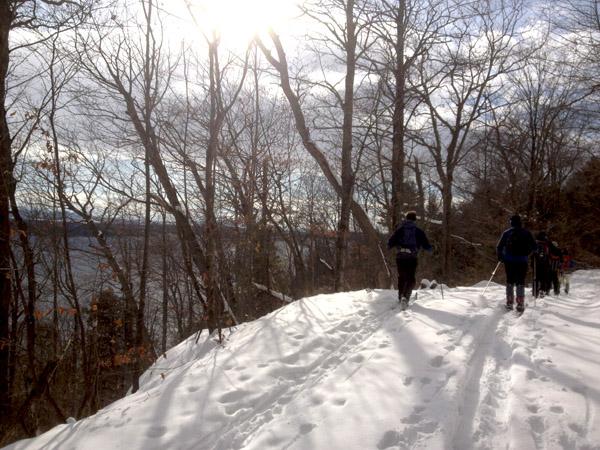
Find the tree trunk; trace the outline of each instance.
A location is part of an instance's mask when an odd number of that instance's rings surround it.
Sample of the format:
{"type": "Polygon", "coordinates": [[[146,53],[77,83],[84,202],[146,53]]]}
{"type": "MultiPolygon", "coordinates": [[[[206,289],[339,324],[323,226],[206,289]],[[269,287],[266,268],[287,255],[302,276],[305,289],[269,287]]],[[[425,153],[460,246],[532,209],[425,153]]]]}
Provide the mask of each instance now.
{"type": "Polygon", "coordinates": [[[334,291],[337,292],[345,288],[345,275],[351,205],[354,184],[352,166],[354,91],[354,85],[356,66],[356,46],[357,42],[356,31],[356,24],[353,17],[354,7],[354,0],[348,0],[346,4],[346,71],[343,110],[342,139],[341,178],[341,205],[336,242],[336,261],[334,283],[334,291]]]}
{"type": "Polygon", "coordinates": [[[415,155],[414,159],[414,165],[415,179],[417,187],[417,214],[422,221],[425,217],[425,193],[423,183],[419,159],[415,155]]]}
{"type": "Polygon", "coordinates": [[[9,323],[9,317],[12,298],[11,279],[12,281],[10,250],[9,186],[12,173],[11,140],[7,121],[6,100],[6,80],[9,62],[9,36],[12,14],[9,1],[1,1],[0,6],[0,416],[6,416],[10,410],[10,396],[8,379],[9,373],[10,336],[9,323]]]}
{"type": "Polygon", "coordinates": [[[163,211],[162,220],[162,247],[161,251],[162,255],[162,291],[163,289],[162,298],[162,324],[161,347],[161,351],[164,355],[167,349],[167,338],[168,316],[168,292],[167,269],[167,259],[166,255],[167,251],[166,228],[166,213],[163,211]]]}
{"type": "Polygon", "coordinates": [[[447,281],[450,274],[451,244],[452,212],[452,179],[447,179],[443,181],[442,198],[443,219],[442,252],[442,279],[447,281]]]}
{"type": "Polygon", "coordinates": [[[395,87],[393,111],[392,161],[392,229],[395,229],[403,219],[404,187],[405,151],[404,143],[405,125],[404,127],[405,115],[405,90],[406,78],[404,58],[405,52],[405,32],[406,0],[400,0],[396,17],[396,40],[395,44],[396,56],[394,71],[395,81],[395,87]]]}
{"type": "Polygon", "coordinates": [[[217,86],[219,74],[218,63],[218,44],[213,41],[209,47],[210,71],[210,108],[209,141],[206,151],[205,174],[205,207],[206,265],[205,278],[208,308],[207,315],[208,328],[211,333],[216,330],[220,330],[221,302],[219,296],[217,264],[218,259],[217,250],[217,226],[215,214],[215,180],[214,180],[218,141],[219,119],[217,100],[217,86]]]}

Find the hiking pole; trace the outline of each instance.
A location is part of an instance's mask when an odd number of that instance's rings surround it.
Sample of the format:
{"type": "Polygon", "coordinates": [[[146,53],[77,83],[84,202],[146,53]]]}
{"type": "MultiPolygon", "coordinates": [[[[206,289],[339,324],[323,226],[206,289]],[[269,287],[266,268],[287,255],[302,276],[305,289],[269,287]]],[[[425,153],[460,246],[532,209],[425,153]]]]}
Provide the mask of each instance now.
{"type": "Polygon", "coordinates": [[[538,290],[537,270],[536,263],[536,259],[534,255],[533,260],[533,272],[532,270],[533,290],[532,288],[534,306],[537,306],[537,298],[539,293],[538,290]]]}
{"type": "Polygon", "coordinates": [[[392,274],[381,246],[379,242],[378,244],[378,248],[380,252],[385,268],[386,269],[389,280],[390,280],[391,288],[393,288],[392,274]]]}
{"type": "Polygon", "coordinates": [[[499,261],[496,266],[492,273],[490,278],[482,294],[481,295],[483,296],[487,290],[490,284],[498,269],[501,263],[501,261],[499,261]]]}

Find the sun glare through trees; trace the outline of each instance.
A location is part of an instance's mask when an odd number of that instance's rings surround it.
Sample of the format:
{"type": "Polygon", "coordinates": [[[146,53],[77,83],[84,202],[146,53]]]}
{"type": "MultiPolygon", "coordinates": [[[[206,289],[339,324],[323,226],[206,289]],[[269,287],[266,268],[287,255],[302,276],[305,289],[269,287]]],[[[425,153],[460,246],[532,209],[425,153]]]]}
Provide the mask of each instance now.
{"type": "MultiPolygon", "coordinates": [[[[247,46],[256,35],[263,35],[271,28],[278,30],[287,27],[293,15],[298,13],[294,7],[298,0],[178,0],[167,7],[171,8],[179,2],[178,8],[182,15],[192,21],[199,33],[205,33],[209,36],[217,35],[225,46],[236,48],[247,46]]],[[[193,32],[193,27],[188,30],[193,32]]]]}

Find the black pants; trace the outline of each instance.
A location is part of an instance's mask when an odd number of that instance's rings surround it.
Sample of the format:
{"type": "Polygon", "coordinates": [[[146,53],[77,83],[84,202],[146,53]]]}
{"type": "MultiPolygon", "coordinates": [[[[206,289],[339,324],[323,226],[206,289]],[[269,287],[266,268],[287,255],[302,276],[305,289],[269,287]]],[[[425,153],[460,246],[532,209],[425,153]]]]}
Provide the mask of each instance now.
{"type": "Polygon", "coordinates": [[[535,274],[534,272],[535,281],[533,289],[533,294],[536,298],[543,294],[544,295],[548,294],[550,290],[552,283],[552,275],[550,267],[547,261],[539,259],[536,259],[534,263],[535,274]]]}
{"type": "Polygon", "coordinates": [[[412,293],[412,291],[416,283],[416,279],[415,277],[417,265],[417,258],[409,257],[405,257],[403,258],[396,258],[398,273],[398,295],[401,300],[402,297],[409,299],[412,293]]]}
{"type": "Polygon", "coordinates": [[[554,293],[555,295],[559,295],[560,293],[560,284],[559,271],[557,270],[552,270],[552,275],[551,279],[554,293]]]}
{"type": "Polygon", "coordinates": [[[506,277],[507,283],[506,290],[507,298],[514,298],[514,288],[516,285],[516,293],[517,297],[524,298],[524,287],[528,266],[527,262],[505,262],[506,277]]]}

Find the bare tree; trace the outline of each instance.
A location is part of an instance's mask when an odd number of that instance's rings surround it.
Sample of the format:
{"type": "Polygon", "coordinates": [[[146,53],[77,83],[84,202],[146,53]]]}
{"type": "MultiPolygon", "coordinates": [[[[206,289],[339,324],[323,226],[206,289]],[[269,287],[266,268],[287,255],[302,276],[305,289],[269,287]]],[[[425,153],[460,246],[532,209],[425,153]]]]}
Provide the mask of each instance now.
{"type": "MultiPolygon", "coordinates": [[[[277,54],[277,58],[272,55],[270,51],[261,40],[257,42],[269,62],[278,73],[283,91],[289,103],[293,113],[297,130],[305,148],[318,164],[325,177],[340,198],[345,195],[342,187],[322,149],[313,141],[306,120],[299,98],[299,94],[292,89],[287,58],[279,37],[271,31],[271,38],[277,54]]],[[[360,227],[366,234],[373,250],[382,266],[386,263],[379,255],[381,247],[380,237],[367,214],[356,200],[350,199],[350,207],[353,215],[360,227]]]]}
{"type": "Polygon", "coordinates": [[[428,151],[436,171],[443,205],[442,266],[442,276],[449,276],[452,244],[451,239],[453,223],[453,191],[457,169],[465,160],[471,150],[468,139],[470,132],[478,125],[478,119],[492,108],[490,99],[494,98],[501,85],[493,82],[518,67],[524,56],[521,39],[517,28],[521,17],[522,6],[519,0],[508,2],[476,2],[456,9],[457,18],[443,31],[448,38],[432,48],[419,61],[419,78],[416,87],[425,106],[421,119],[425,124],[419,132],[414,134],[415,141],[428,151]]]}
{"type": "Polygon", "coordinates": [[[381,77],[378,89],[382,91],[385,106],[390,109],[391,123],[391,185],[388,221],[388,228],[390,232],[399,224],[403,217],[402,212],[407,201],[404,190],[406,176],[405,171],[410,157],[407,153],[408,128],[419,101],[411,80],[416,74],[415,66],[420,59],[426,56],[432,46],[444,39],[443,31],[453,19],[450,13],[450,3],[445,0],[431,0],[427,1],[401,0],[397,2],[381,0],[372,13],[374,17],[374,33],[379,37],[369,57],[373,72],[381,77]]]}
{"type": "MultiPolygon", "coordinates": [[[[20,44],[20,48],[31,47],[63,29],[75,27],[86,11],[85,1],[23,0],[8,0],[0,3],[0,413],[6,414],[10,405],[8,385],[9,333],[9,317],[12,300],[11,282],[12,278],[10,255],[10,229],[9,209],[10,207],[24,234],[23,239],[27,238],[26,222],[20,216],[14,195],[16,184],[14,174],[15,158],[13,152],[13,137],[9,127],[7,101],[7,81],[10,58],[16,47],[10,48],[10,34],[12,30],[25,29],[39,32],[34,39],[20,44]],[[11,192],[13,198],[11,207],[11,192]]],[[[33,349],[35,334],[33,312],[35,292],[31,291],[28,308],[28,339],[33,349]]],[[[31,267],[29,274],[31,285],[30,289],[35,289],[32,260],[28,262],[31,267]]],[[[31,257],[27,242],[22,241],[27,258],[31,257]]]]}

